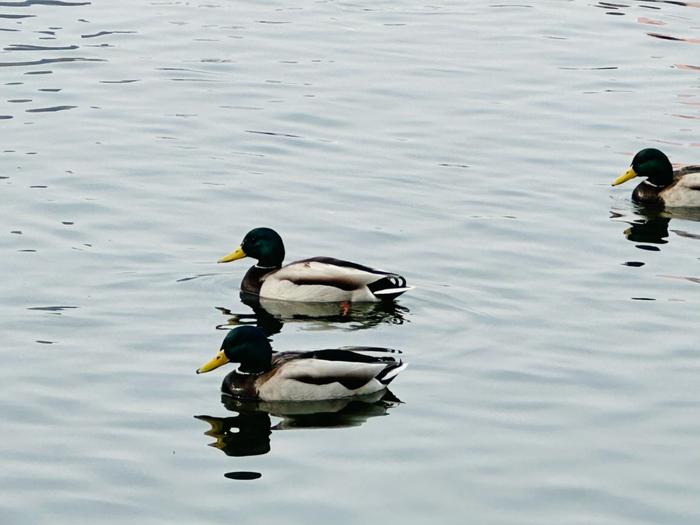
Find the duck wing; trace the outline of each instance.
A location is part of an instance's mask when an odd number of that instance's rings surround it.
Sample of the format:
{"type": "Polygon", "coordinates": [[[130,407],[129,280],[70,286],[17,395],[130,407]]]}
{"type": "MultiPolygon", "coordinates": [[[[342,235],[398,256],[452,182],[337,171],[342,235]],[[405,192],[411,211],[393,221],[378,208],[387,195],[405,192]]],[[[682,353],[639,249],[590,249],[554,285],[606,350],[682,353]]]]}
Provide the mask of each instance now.
{"type": "Polygon", "coordinates": [[[333,383],[338,383],[350,390],[356,390],[375,379],[385,385],[389,383],[406,365],[399,359],[390,356],[378,357],[362,354],[354,351],[339,349],[328,349],[294,354],[294,357],[284,359],[284,363],[280,368],[278,374],[280,378],[295,380],[304,383],[315,385],[325,385],[333,383]]]}
{"type": "Polygon", "coordinates": [[[688,189],[696,190],[700,190],[700,166],[687,166],[678,171],[679,175],[677,185],[678,186],[688,189]]]}

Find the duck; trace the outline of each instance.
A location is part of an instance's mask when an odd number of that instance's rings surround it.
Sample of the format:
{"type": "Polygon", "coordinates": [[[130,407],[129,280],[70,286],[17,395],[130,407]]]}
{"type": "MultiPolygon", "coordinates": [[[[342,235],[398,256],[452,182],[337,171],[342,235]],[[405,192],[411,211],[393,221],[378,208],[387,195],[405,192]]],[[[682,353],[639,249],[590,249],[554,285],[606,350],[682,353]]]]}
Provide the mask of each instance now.
{"type": "Polygon", "coordinates": [[[629,169],[612,183],[614,187],[638,176],[647,178],[635,188],[632,195],[632,201],[642,205],[658,208],[689,207],[700,207],[700,165],[693,165],[674,170],[667,156],[661,151],[655,148],[646,148],[638,152],[634,157],[629,169]]]}
{"type": "Polygon", "coordinates": [[[273,228],[259,227],[248,232],[236,250],[218,260],[219,263],[226,263],[249,257],[256,259],[257,263],[248,270],[241,283],[241,292],[245,294],[284,301],[315,302],[367,302],[390,301],[412,288],[406,285],[406,279],[398,274],[331,257],[319,256],[293,262],[283,266],[285,250],[281,236],[273,228]]]}
{"type": "Polygon", "coordinates": [[[227,363],[239,363],[239,367],[224,378],[221,388],[223,393],[238,399],[272,402],[283,401],[319,401],[367,396],[384,390],[398,374],[406,368],[407,364],[392,355],[384,356],[369,355],[360,352],[391,352],[390,350],[366,347],[289,352],[273,352],[271,345],[264,332],[255,326],[240,326],[228,331],[217,355],[197,369],[197,374],[209,372],[227,363]]]}

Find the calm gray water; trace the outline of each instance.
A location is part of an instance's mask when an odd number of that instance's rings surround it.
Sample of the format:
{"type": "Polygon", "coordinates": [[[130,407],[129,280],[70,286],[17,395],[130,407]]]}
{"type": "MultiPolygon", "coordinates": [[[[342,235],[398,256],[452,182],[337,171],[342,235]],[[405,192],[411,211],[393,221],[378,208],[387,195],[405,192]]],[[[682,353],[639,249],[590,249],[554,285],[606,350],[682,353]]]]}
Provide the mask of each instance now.
{"type": "Polygon", "coordinates": [[[140,523],[281,523],[698,524],[700,409],[699,299],[700,214],[647,217],[629,202],[633,184],[609,188],[641,147],[659,146],[677,163],[700,163],[700,11],[697,4],[657,1],[601,2],[549,0],[521,3],[374,1],[169,2],[20,0],[0,3],[2,152],[0,156],[1,366],[0,512],[3,524],[140,523]],[[417,288],[400,299],[396,312],[366,311],[356,318],[284,319],[272,343],[277,350],[373,345],[401,349],[410,365],[391,389],[403,403],[322,407],[323,414],[294,417],[223,406],[218,389],[225,369],[198,377],[193,371],[219,348],[223,325],[256,320],[236,292],[248,261],[216,266],[252,226],[274,226],[286,240],[288,259],[328,254],[401,272],[417,288]]]}

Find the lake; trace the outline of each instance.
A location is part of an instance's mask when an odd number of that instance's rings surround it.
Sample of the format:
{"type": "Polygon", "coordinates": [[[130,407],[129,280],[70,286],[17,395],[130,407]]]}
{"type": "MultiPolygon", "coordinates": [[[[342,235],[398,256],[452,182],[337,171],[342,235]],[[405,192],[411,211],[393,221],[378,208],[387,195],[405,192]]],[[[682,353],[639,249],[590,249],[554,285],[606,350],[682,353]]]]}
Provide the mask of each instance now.
{"type": "Polygon", "coordinates": [[[664,1],[595,2],[551,0],[511,3],[346,1],[180,2],[14,0],[0,3],[2,152],[0,158],[2,281],[0,285],[2,414],[0,514],[5,525],[101,523],[282,523],[697,524],[700,412],[699,291],[700,213],[649,214],[629,201],[634,183],[610,188],[640,148],[659,147],[677,164],[700,163],[700,4],[664,1]],[[326,254],[400,272],[414,288],[390,308],[359,306],[350,313],[267,311],[275,350],[306,350],[368,344],[400,350],[410,367],[391,385],[392,398],[312,407],[302,414],[222,402],[219,389],[226,368],[198,377],[194,370],[217,352],[227,326],[260,322],[265,314],[240,301],[237,289],[250,260],[217,266],[216,260],[236,247],[248,229],[273,226],[285,240],[288,260],[326,254]]]}

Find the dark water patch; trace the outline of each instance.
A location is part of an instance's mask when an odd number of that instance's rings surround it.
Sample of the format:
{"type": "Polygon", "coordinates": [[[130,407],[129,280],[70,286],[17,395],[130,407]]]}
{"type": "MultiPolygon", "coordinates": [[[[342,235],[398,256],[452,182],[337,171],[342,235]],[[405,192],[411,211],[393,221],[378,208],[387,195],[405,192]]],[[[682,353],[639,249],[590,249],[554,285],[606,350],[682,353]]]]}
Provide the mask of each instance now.
{"type": "Polygon", "coordinates": [[[135,31],[102,31],[92,34],[81,35],[81,38],[87,39],[90,38],[96,38],[102,36],[117,34],[133,34],[138,33],[135,31]]]}
{"type": "Polygon", "coordinates": [[[0,28],[0,31],[11,32],[19,32],[19,30],[17,29],[4,28],[0,28]]]}
{"type": "Polygon", "coordinates": [[[62,224],[65,225],[74,225],[74,222],[72,221],[62,221],[62,224]]]}
{"type": "Polygon", "coordinates": [[[632,267],[640,267],[645,265],[645,263],[644,262],[636,261],[627,261],[621,264],[632,267]]]}
{"type": "Polygon", "coordinates": [[[660,251],[660,248],[656,246],[642,245],[635,245],[635,247],[642,250],[651,251],[660,251]]]}
{"type": "Polygon", "coordinates": [[[10,232],[11,234],[22,235],[22,231],[20,230],[14,230],[10,232]]]}
{"type": "Polygon", "coordinates": [[[76,309],[80,308],[78,306],[58,305],[51,305],[47,306],[28,307],[27,310],[38,311],[45,311],[53,313],[59,313],[65,310],[76,309]]]}
{"type": "Polygon", "coordinates": [[[246,471],[236,471],[234,472],[229,472],[224,474],[225,478],[236,480],[251,480],[260,479],[262,476],[262,474],[258,472],[246,471]]]}
{"type": "Polygon", "coordinates": [[[246,133],[257,134],[272,136],[277,136],[289,138],[304,138],[300,136],[292,134],[277,132],[264,131],[254,130],[245,130],[246,133]]]}
{"type": "Polygon", "coordinates": [[[0,14],[0,19],[22,19],[27,18],[36,17],[36,15],[31,15],[5,14],[0,14]]]}
{"type": "Polygon", "coordinates": [[[681,230],[674,230],[670,230],[670,231],[681,237],[693,239],[700,240],[700,235],[699,235],[681,230]]]}
{"type": "Polygon", "coordinates": [[[616,70],[620,68],[617,66],[610,66],[588,67],[576,67],[565,66],[558,68],[564,70],[585,71],[589,71],[610,70],[616,70]]]}
{"type": "Polygon", "coordinates": [[[62,88],[41,88],[37,90],[41,92],[58,92],[62,91],[62,88]]]}
{"type": "Polygon", "coordinates": [[[0,120],[6,120],[14,118],[13,116],[9,115],[0,115],[0,120]]]}
{"type": "Polygon", "coordinates": [[[621,4],[606,2],[599,2],[596,6],[596,7],[607,8],[616,9],[628,7],[630,6],[627,4],[621,4]]]}
{"type": "Polygon", "coordinates": [[[17,85],[22,85],[25,83],[21,82],[8,82],[4,84],[10,86],[17,85]]]}
{"type": "Polygon", "coordinates": [[[18,252],[29,253],[34,253],[38,251],[35,249],[20,249],[22,250],[18,250],[18,252]]]}
{"type": "Polygon", "coordinates": [[[99,81],[99,83],[108,84],[124,84],[138,82],[141,80],[139,79],[126,79],[124,80],[103,80],[99,81]]]}
{"type": "Polygon", "coordinates": [[[185,282],[193,280],[200,278],[205,277],[216,275],[219,275],[215,273],[207,273],[205,274],[199,274],[194,276],[186,277],[179,279],[178,279],[174,282],[185,282]]]}
{"type": "Polygon", "coordinates": [[[446,167],[468,168],[471,166],[465,164],[445,163],[439,163],[439,166],[446,167]]]}
{"type": "Polygon", "coordinates": [[[68,110],[78,107],[73,105],[60,105],[58,106],[54,106],[42,108],[37,108],[25,110],[29,113],[34,113],[55,112],[68,110]]]}
{"type": "Polygon", "coordinates": [[[65,58],[50,58],[33,61],[9,62],[4,62],[0,63],[0,67],[30,66],[50,64],[53,63],[80,62],[106,62],[106,60],[102,59],[78,57],[67,57],[65,58]]]}
{"type": "Polygon", "coordinates": [[[221,81],[209,79],[184,78],[171,78],[170,80],[177,82],[195,82],[210,83],[214,83],[219,82],[221,81]]]}
{"type": "Polygon", "coordinates": [[[76,45],[62,46],[41,46],[33,45],[15,44],[4,48],[5,51],[55,51],[70,50],[74,50],[80,47],[76,45]]]}
{"type": "Polygon", "coordinates": [[[34,5],[55,6],[65,6],[69,7],[90,5],[92,2],[68,2],[60,0],[26,0],[22,2],[0,2],[0,7],[29,7],[34,5]]]}
{"type": "Polygon", "coordinates": [[[679,41],[696,44],[700,44],[700,39],[690,38],[676,37],[674,36],[657,33],[648,32],[647,35],[658,39],[674,41],[679,41]]]}
{"type": "Polygon", "coordinates": [[[694,277],[683,276],[669,275],[659,275],[659,277],[670,279],[682,280],[690,282],[696,284],[700,284],[700,278],[694,277]]]}
{"type": "Polygon", "coordinates": [[[656,301],[656,299],[655,298],[647,297],[632,297],[631,300],[640,301],[656,301]]]}
{"type": "Polygon", "coordinates": [[[57,343],[55,341],[43,340],[36,340],[35,342],[40,344],[44,344],[49,345],[57,343]]]}
{"type": "Polygon", "coordinates": [[[51,70],[40,70],[36,71],[33,71],[25,72],[25,75],[40,75],[51,74],[54,72],[51,70]]]}
{"type": "Polygon", "coordinates": [[[33,100],[31,99],[8,99],[7,103],[25,103],[30,102],[33,100]]]}
{"type": "Polygon", "coordinates": [[[46,185],[31,185],[30,188],[35,189],[45,189],[49,187],[46,185]]]}

